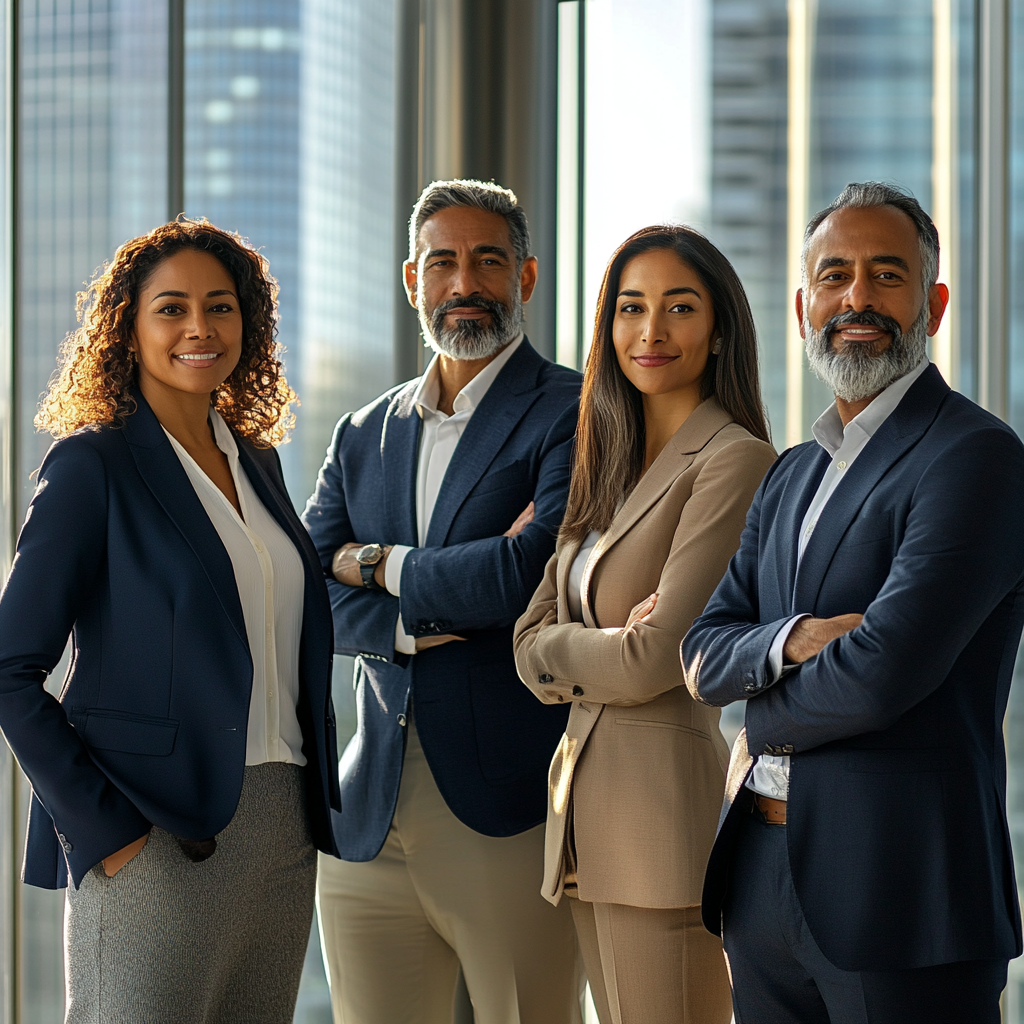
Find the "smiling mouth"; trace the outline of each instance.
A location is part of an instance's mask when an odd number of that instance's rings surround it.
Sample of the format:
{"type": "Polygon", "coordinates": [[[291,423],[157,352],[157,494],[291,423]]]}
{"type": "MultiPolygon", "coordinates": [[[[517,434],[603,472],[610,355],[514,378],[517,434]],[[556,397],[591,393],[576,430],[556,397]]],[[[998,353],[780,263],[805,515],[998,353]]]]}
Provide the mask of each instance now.
{"type": "Polygon", "coordinates": [[[643,355],[633,357],[635,363],[644,367],[659,367],[673,361],[676,357],[672,356],[658,355],[643,355]]]}
{"type": "Polygon", "coordinates": [[[186,365],[198,368],[204,368],[212,365],[221,357],[222,353],[212,352],[204,352],[200,353],[191,353],[177,354],[173,357],[186,365]]]}

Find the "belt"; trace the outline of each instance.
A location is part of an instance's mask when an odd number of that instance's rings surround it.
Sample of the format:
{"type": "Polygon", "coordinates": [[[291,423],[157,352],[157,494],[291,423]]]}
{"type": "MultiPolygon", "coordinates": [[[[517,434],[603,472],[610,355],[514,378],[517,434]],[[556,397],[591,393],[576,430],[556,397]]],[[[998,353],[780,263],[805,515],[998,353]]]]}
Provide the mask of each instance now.
{"type": "Polygon", "coordinates": [[[752,812],[756,811],[760,813],[766,823],[776,825],[785,825],[787,818],[787,802],[757,794],[755,795],[752,812]]]}

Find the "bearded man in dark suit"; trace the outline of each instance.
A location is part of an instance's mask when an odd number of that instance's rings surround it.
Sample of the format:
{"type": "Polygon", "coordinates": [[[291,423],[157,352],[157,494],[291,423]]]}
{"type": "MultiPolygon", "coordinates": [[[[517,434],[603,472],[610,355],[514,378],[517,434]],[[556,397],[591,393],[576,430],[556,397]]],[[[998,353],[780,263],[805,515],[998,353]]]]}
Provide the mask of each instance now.
{"type": "Polygon", "coordinates": [[[565,510],[581,377],[539,356],[522,332],[523,311],[538,278],[525,215],[512,192],[492,183],[458,180],[429,184],[414,207],[404,285],[435,355],[421,377],[399,386],[339,423],[304,518],[320,556],[333,605],[336,651],[355,656],[359,726],[340,763],[342,811],[332,817],[341,860],[322,858],[318,886],[320,924],[336,1019],[350,1023],[449,1024],[460,964],[479,1024],[575,1024],[580,1018],[576,941],[568,908],[552,908],[540,895],[549,762],[565,727],[568,708],[541,706],[519,682],[513,658],[512,628],[540,581],[565,510]]]}
{"type": "Polygon", "coordinates": [[[1021,954],[1021,928],[1005,807],[1006,775],[1002,725],[1024,614],[1024,449],[1012,429],[949,388],[926,356],[926,340],[939,326],[949,291],[937,282],[938,238],[931,220],[912,197],[888,185],[852,184],[807,227],[798,312],[811,366],[837,397],[812,428],[815,440],[786,451],[769,472],[751,507],[741,546],[720,586],[681,646],[689,686],[695,698],[717,705],[746,700],[745,728],[732,755],[723,818],[705,879],[703,910],[706,927],[722,934],[731,968],[737,1024],[998,1022],[1008,959],[1021,954]]]}

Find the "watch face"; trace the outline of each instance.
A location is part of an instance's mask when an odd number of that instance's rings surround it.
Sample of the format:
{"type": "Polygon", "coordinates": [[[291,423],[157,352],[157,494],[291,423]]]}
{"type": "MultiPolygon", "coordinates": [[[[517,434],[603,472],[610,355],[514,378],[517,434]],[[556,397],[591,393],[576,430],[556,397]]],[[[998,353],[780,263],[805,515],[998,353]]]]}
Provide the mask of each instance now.
{"type": "Polygon", "coordinates": [[[359,549],[355,556],[357,561],[361,564],[368,565],[376,564],[381,559],[383,552],[383,547],[379,544],[374,543],[366,545],[359,549]]]}

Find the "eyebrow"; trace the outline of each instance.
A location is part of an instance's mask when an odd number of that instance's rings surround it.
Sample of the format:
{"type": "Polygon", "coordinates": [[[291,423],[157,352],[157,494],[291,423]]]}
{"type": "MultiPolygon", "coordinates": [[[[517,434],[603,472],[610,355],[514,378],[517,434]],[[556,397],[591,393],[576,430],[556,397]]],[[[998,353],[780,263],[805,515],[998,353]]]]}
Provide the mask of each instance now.
{"type": "MultiPolygon", "coordinates": [[[[154,296],[150,301],[154,301],[159,298],[168,296],[173,297],[189,298],[189,293],[175,290],[166,290],[154,296]]],[[[225,295],[229,295],[233,297],[235,293],[229,289],[219,289],[209,291],[205,297],[208,298],[225,295]]]]}
{"type": "MultiPolygon", "coordinates": [[[[473,254],[479,255],[484,254],[496,254],[508,259],[509,255],[508,250],[504,247],[499,245],[485,244],[477,246],[472,250],[473,254]]],[[[456,251],[451,249],[432,249],[425,255],[427,260],[438,257],[457,257],[456,251]]]]}
{"type": "MultiPolygon", "coordinates": [[[[881,254],[870,257],[869,263],[897,266],[908,273],[910,269],[906,260],[898,256],[890,254],[881,254]]],[[[833,267],[849,266],[854,261],[841,257],[824,257],[817,265],[817,272],[833,267]]]]}
{"type": "MultiPolygon", "coordinates": [[[[691,294],[700,298],[700,294],[696,290],[691,287],[685,286],[681,286],[667,290],[663,294],[664,297],[681,294],[691,294]]],[[[618,297],[644,297],[645,293],[638,290],[634,290],[624,289],[618,293],[618,297]]]]}

